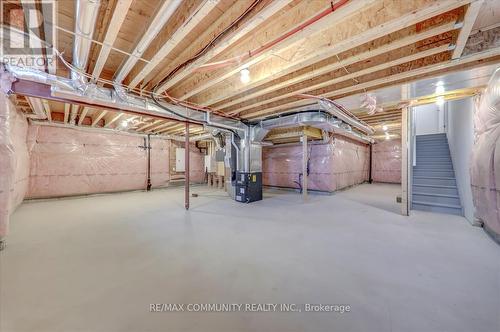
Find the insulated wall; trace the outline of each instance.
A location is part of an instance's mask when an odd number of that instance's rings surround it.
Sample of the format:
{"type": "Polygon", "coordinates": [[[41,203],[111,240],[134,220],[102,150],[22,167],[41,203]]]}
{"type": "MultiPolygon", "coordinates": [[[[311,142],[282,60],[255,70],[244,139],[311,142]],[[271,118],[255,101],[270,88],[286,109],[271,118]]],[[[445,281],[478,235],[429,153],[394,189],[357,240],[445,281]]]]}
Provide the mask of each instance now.
{"type": "Polygon", "coordinates": [[[400,138],[395,140],[387,140],[376,143],[372,145],[372,178],[374,182],[397,183],[401,183],[401,142],[400,138]]]}
{"type": "MultiPolygon", "coordinates": [[[[308,144],[309,172],[307,189],[330,192],[361,183],[368,180],[368,169],[369,155],[368,146],[342,137],[336,137],[331,139],[329,143],[319,144],[308,144]]],[[[300,174],[302,170],[302,145],[289,145],[287,146],[267,147],[263,148],[263,185],[291,188],[300,188],[300,174]]]]}
{"type": "Polygon", "coordinates": [[[29,163],[28,154],[26,146],[26,138],[28,127],[26,118],[16,110],[14,105],[4,94],[0,92],[0,238],[4,237],[8,232],[9,220],[10,215],[14,210],[22,201],[25,195],[28,185],[29,163]]]}
{"type": "MultiPolygon", "coordinates": [[[[28,198],[40,198],[55,197],[145,189],[147,182],[147,160],[146,137],[141,135],[135,135],[124,133],[81,129],[42,125],[30,125],[27,142],[30,158],[30,176],[28,198]]],[[[151,182],[153,188],[164,187],[168,185],[171,178],[170,173],[170,153],[172,141],[151,136],[151,182]]],[[[191,182],[200,182],[204,181],[203,164],[203,156],[193,145],[191,155],[191,182]]]]}
{"type": "Polygon", "coordinates": [[[486,90],[481,99],[480,104],[474,115],[475,133],[476,139],[472,151],[471,174],[471,182],[473,198],[476,211],[476,216],[483,221],[486,229],[500,240],[500,69],[497,69],[490,81],[486,90]]]}

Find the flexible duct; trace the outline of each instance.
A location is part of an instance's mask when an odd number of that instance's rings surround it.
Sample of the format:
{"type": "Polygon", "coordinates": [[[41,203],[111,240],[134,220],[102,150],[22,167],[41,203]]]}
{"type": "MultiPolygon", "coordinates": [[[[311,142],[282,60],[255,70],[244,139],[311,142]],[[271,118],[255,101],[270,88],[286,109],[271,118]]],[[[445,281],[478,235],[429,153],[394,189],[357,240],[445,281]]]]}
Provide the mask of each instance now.
{"type": "MultiPolygon", "coordinates": [[[[98,0],[77,0],[75,3],[75,32],[73,48],[73,64],[78,70],[85,71],[87,66],[93,36],[99,11],[100,1],[98,0]]],[[[85,82],[84,77],[75,71],[71,71],[71,77],[73,81],[79,81],[83,83],[85,82]]]]}

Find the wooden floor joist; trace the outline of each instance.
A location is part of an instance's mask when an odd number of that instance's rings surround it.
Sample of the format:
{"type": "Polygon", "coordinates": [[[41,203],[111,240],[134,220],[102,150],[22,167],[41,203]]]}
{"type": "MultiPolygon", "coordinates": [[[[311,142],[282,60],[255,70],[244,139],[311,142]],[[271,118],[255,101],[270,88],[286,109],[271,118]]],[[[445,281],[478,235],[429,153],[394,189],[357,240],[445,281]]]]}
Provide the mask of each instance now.
{"type": "MultiPolygon", "coordinates": [[[[350,65],[397,49],[406,46],[411,45],[417,42],[425,39],[434,36],[450,31],[457,25],[453,22],[442,25],[389,43],[381,46],[374,49],[370,49],[359,54],[345,58],[340,61],[334,59],[332,63],[322,67],[316,68],[312,67],[305,73],[283,81],[265,88],[259,89],[252,93],[244,93],[245,87],[239,89],[229,90],[225,93],[206,101],[205,104],[214,106],[218,110],[227,111],[228,106],[229,107],[243,102],[281,89],[319,76],[350,65]],[[234,95],[238,95],[242,93],[242,96],[230,100],[230,101],[218,103],[234,95]]],[[[263,80],[262,84],[265,84],[267,80],[263,80]]]]}
{"type": "MultiPolygon", "coordinates": [[[[371,5],[364,6],[349,18],[350,24],[342,24],[343,20],[338,21],[332,26],[324,30],[314,38],[310,38],[297,42],[294,47],[290,47],[262,61],[255,62],[250,68],[252,82],[256,81],[260,85],[264,82],[268,82],[326,59],[337,53],[350,49],[410,26],[439,14],[461,6],[471,1],[442,0],[438,1],[417,0],[419,1],[378,1],[371,5]],[[380,15],[373,15],[374,12],[380,12],[380,15]]],[[[232,75],[226,74],[210,80],[211,84],[204,85],[216,95],[228,90],[237,89],[245,85],[239,80],[239,67],[232,71],[232,75]],[[212,85],[216,82],[224,83],[220,85],[212,85]]],[[[194,82],[171,91],[172,96],[185,95],[182,91],[187,91],[191,96],[193,91],[200,92],[201,88],[199,82],[194,82]]],[[[189,99],[194,102],[204,104],[205,98],[200,97],[189,99]]],[[[250,83],[247,89],[254,88],[254,83],[250,83]]]]}
{"type": "MultiPolygon", "coordinates": [[[[170,88],[191,74],[200,66],[204,64],[250,33],[254,29],[277,13],[285,7],[289,5],[292,0],[283,0],[279,1],[273,1],[256,14],[250,19],[245,22],[228,37],[219,43],[205,54],[188,65],[181,71],[175,75],[159,87],[158,92],[161,93],[170,88]]],[[[224,15],[229,16],[225,13],[217,22],[214,22],[214,25],[218,26],[222,24],[227,25],[224,21],[228,19],[224,15]]],[[[248,6],[248,2],[241,1],[236,4],[248,6]]],[[[159,79],[153,80],[152,85],[158,84],[159,79]]],[[[239,16],[243,10],[237,13],[239,16]]],[[[206,31],[206,33],[213,33],[210,31],[206,31]]],[[[162,77],[161,73],[158,77],[162,77]]],[[[230,18],[234,20],[232,16],[230,18]]]]}
{"type": "Polygon", "coordinates": [[[283,94],[281,94],[273,98],[267,98],[260,102],[251,104],[247,106],[238,108],[234,111],[229,113],[233,115],[238,114],[246,110],[261,106],[265,104],[295,96],[302,93],[306,93],[311,90],[320,89],[340,82],[352,80],[355,82],[355,79],[360,76],[409,62],[429,56],[444,52],[449,50],[449,45],[444,45],[439,47],[433,48],[407,56],[398,58],[392,61],[387,62],[345,75],[320,83],[313,85],[306,85],[306,87],[283,94]]]}
{"type": "MultiPolygon", "coordinates": [[[[353,0],[322,19],[289,37],[262,53],[245,61],[234,68],[232,68],[221,75],[209,75],[201,76],[197,79],[193,78],[191,84],[187,84],[182,86],[184,92],[180,93],[174,89],[174,96],[178,96],[182,101],[206,89],[224,81],[234,75],[238,74],[242,69],[253,66],[264,60],[268,60],[273,58],[271,55],[280,51],[294,48],[294,44],[314,34],[318,34],[340,20],[349,18],[351,15],[374,2],[374,0],[353,0]]],[[[302,17],[297,23],[289,28],[290,30],[301,24],[319,11],[327,9],[330,4],[325,4],[321,2],[308,2],[299,4],[304,6],[294,15],[302,17]],[[318,3],[323,5],[310,14],[311,7],[317,7],[318,3]]],[[[295,20],[287,20],[280,24],[287,24],[295,20]]]]}
{"type": "MultiPolygon", "coordinates": [[[[440,74],[444,72],[449,72],[461,70],[472,67],[489,63],[495,63],[499,61],[500,57],[500,48],[480,53],[456,60],[450,60],[442,62],[396,74],[354,85],[341,89],[321,94],[322,97],[335,99],[345,95],[363,91],[365,89],[369,91],[373,89],[394,85],[398,85],[402,82],[411,82],[418,78],[422,78],[440,74]]],[[[311,103],[310,100],[298,100],[277,106],[253,111],[242,112],[241,117],[246,119],[251,118],[256,118],[302,106],[311,103]]]]}

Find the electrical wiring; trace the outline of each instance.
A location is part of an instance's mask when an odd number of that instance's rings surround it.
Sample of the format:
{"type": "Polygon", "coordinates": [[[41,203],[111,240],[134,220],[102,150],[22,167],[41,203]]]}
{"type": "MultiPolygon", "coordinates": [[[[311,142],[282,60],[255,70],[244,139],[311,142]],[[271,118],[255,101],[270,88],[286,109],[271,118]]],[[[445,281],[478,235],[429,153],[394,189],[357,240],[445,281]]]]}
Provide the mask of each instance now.
{"type": "Polygon", "coordinates": [[[214,45],[218,40],[224,36],[237,24],[244,18],[247,16],[250,11],[254,9],[261,0],[254,0],[250,6],[235,20],[215,37],[206,45],[192,57],[184,62],[180,64],[176,67],[163,79],[157,85],[157,86],[161,85],[169,79],[178,72],[178,71],[199,58],[208,51],[208,49],[214,45]]]}
{"type": "MultiPolygon", "coordinates": [[[[307,158],[306,171],[307,176],[311,175],[310,174],[310,162],[312,151],[312,145],[309,149],[307,158]]],[[[303,172],[299,173],[299,177],[298,181],[293,181],[299,186],[300,192],[301,194],[303,190],[302,186],[302,182],[303,172]]]]}

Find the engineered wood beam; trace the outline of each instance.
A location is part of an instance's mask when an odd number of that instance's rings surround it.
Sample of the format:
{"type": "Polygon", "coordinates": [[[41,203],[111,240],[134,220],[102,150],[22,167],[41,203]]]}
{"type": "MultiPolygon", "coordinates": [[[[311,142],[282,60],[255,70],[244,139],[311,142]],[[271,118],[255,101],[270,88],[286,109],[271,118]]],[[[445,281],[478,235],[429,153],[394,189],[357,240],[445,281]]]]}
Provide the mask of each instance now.
{"type": "Polygon", "coordinates": [[[131,88],[135,88],[163,59],[190,33],[217,5],[218,1],[210,0],[204,0],[189,18],[187,18],[184,24],[178,29],[174,33],[170,38],[158,51],[155,55],[131,81],[128,85],[131,88]]]}
{"type": "MultiPolygon", "coordinates": [[[[403,82],[410,82],[420,78],[459,70],[498,61],[500,57],[500,47],[458,59],[450,60],[439,63],[429,65],[384,77],[372,80],[340,89],[320,94],[319,96],[327,98],[339,98],[356,92],[365,90],[370,91],[379,88],[388,86],[397,85],[403,82]]],[[[273,107],[265,108],[260,107],[260,110],[250,111],[246,111],[240,116],[244,119],[257,118],[279,111],[292,109],[306,105],[314,104],[309,100],[305,99],[287,103],[273,107]]]]}
{"type": "MultiPolygon", "coordinates": [[[[359,46],[368,42],[405,28],[461,6],[472,0],[444,0],[440,1],[432,0],[398,1],[381,0],[373,2],[366,3],[357,11],[349,16],[337,17],[335,22],[318,33],[309,35],[305,38],[277,51],[273,49],[273,56],[269,56],[264,59],[259,56],[244,65],[225,73],[200,76],[199,80],[193,80],[179,86],[171,91],[171,95],[184,99],[199,93],[208,88],[220,91],[227,89],[237,89],[245,86],[239,79],[239,71],[244,67],[250,66],[252,83],[246,84],[246,90],[281,77],[328,58],[340,52],[359,46]]],[[[203,104],[204,100],[200,98],[190,98],[191,101],[203,104]]],[[[329,15],[335,15],[335,12],[329,15]]]]}
{"type": "MultiPolygon", "coordinates": [[[[252,93],[245,93],[240,97],[215,106],[215,110],[222,110],[229,107],[258,97],[278,90],[313,78],[330,72],[371,58],[415,43],[422,40],[450,31],[458,27],[453,21],[439,26],[389,43],[373,49],[369,49],[366,51],[344,59],[340,61],[337,60],[329,65],[311,70],[301,75],[283,81],[252,93]]],[[[238,89],[227,89],[219,93],[211,99],[204,102],[204,105],[212,105],[230,97],[240,94],[245,91],[245,87],[238,89]]],[[[264,84],[268,82],[261,82],[264,84]]]]}
{"type": "MultiPolygon", "coordinates": [[[[159,87],[157,92],[161,93],[170,88],[191,74],[200,66],[206,63],[213,58],[244,37],[251,32],[261,24],[268,19],[290,4],[294,0],[276,0],[278,1],[273,1],[252,17],[222,41],[216,44],[216,46],[208,51],[202,56],[187,66],[159,87]]],[[[224,14],[213,24],[216,26],[223,24],[227,20],[229,15],[224,14]]],[[[243,3],[248,6],[248,4],[242,1],[235,3],[239,5],[243,3]]],[[[209,30],[204,34],[210,34],[209,30]]]]}
{"type": "Polygon", "coordinates": [[[483,0],[479,0],[469,4],[464,19],[463,24],[456,42],[456,47],[452,55],[452,58],[455,59],[459,58],[462,54],[473,26],[479,13],[480,9],[483,4],[483,0]]]}
{"type": "Polygon", "coordinates": [[[118,0],[111,18],[110,22],[109,22],[104,40],[93,70],[92,75],[94,79],[98,79],[103,69],[112,47],[117,37],[121,27],[126,17],[133,0],[118,0]]]}

